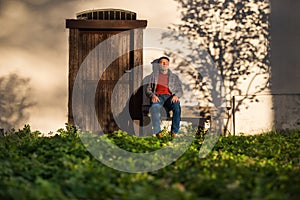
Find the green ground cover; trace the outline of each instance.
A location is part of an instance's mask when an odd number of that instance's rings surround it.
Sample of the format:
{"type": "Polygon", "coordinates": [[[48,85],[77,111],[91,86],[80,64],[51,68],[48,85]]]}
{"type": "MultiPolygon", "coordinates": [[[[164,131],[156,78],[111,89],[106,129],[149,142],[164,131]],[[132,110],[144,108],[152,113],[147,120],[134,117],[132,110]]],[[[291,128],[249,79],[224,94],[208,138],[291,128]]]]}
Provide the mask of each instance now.
{"type": "MultiPolygon", "coordinates": [[[[27,124],[22,130],[13,132],[8,135],[0,137],[0,199],[296,199],[300,199],[300,131],[286,132],[274,132],[253,136],[236,136],[220,137],[213,149],[205,158],[199,159],[199,150],[203,141],[203,135],[195,136],[194,140],[188,149],[180,158],[170,165],[157,171],[145,173],[131,173],[121,172],[103,165],[88,152],[78,136],[78,132],[71,128],[58,130],[60,134],[52,137],[39,137],[39,132],[32,132],[27,124]]],[[[142,138],[132,137],[123,132],[119,132],[107,138],[123,149],[134,152],[153,151],[169,144],[172,138],[166,137],[159,139],[154,137],[142,138]]]]}

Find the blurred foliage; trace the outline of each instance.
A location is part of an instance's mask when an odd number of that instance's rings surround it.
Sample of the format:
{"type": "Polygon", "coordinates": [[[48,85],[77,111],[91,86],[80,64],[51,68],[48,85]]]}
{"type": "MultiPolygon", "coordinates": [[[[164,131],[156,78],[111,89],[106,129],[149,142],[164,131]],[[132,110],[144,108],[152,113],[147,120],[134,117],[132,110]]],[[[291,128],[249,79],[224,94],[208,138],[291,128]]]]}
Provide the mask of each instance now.
{"type": "MultiPolygon", "coordinates": [[[[28,124],[22,130],[0,137],[0,199],[145,199],[300,199],[300,161],[299,157],[300,149],[300,131],[287,132],[272,132],[254,136],[240,136],[220,137],[213,150],[203,159],[199,159],[199,150],[203,142],[204,135],[196,135],[192,144],[180,158],[165,168],[153,172],[132,174],[114,170],[102,164],[90,154],[80,140],[80,131],[70,127],[59,129],[57,134],[50,137],[39,137],[39,132],[32,132],[28,124]]],[[[165,136],[162,140],[155,137],[137,138],[120,131],[112,135],[104,135],[98,137],[105,137],[125,150],[136,152],[144,152],[157,149],[169,143],[173,138],[165,136]]]]}

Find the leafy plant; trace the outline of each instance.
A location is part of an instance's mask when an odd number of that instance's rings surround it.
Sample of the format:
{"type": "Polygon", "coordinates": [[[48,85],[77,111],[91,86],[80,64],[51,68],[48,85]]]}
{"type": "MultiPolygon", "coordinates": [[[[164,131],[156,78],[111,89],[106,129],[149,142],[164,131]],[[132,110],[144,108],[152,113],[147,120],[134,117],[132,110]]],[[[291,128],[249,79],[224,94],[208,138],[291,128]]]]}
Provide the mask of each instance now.
{"type": "MultiPolygon", "coordinates": [[[[73,128],[59,129],[57,134],[50,137],[39,137],[30,131],[30,126],[26,125],[23,129],[0,138],[0,199],[298,199],[300,195],[300,160],[299,156],[300,150],[300,132],[296,131],[288,133],[274,132],[253,136],[238,136],[220,137],[213,150],[203,159],[199,159],[199,151],[204,139],[203,135],[196,136],[189,148],[181,157],[169,166],[153,172],[132,174],[114,170],[102,164],[90,154],[82,143],[78,134],[85,134],[73,128]]],[[[105,135],[100,137],[105,137],[125,150],[136,152],[144,152],[155,151],[171,141],[172,137],[166,137],[162,140],[155,137],[140,138],[128,135],[124,132],[120,131],[110,136],[105,135]]]]}

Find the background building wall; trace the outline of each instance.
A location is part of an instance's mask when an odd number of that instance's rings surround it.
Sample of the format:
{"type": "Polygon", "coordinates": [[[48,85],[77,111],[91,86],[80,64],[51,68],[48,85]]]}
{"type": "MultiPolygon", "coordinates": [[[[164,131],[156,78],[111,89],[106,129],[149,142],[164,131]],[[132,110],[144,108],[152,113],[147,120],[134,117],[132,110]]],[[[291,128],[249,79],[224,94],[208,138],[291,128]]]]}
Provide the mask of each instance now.
{"type": "Polygon", "coordinates": [[[274,116],[274,124],[276,129],[289,129],[300,128],[300,58],[299,54],[300,38],[300,11],[299,13],[300,2],[292,0],[279,1],[277,0],[271,0],[271,5],[272,9],[271,16],[271,80],[271,88],[273,100],[274,116]]]}
{"type": "MultiPolygon", "coordinates": [[[[235,131],[237,134],[242,133],[254,134],[274,130],[296,129],[300,127],[300,58],[299,54],[300,38],[300,14],[299,9],[300,5],[299,1],[289,0],[281,1],[275,0],[271,0],[271,14],[270,18],[271,32],[271,60],[270,89],[264,91],[258,95],[259,102],[249,104],[249,108],[243,108],[238,112],[235,113],[235,131]]],[[[236,102],[238,102],[241,97],[236,96],[236,102]]],[[[231,126],[229,131],[233,132],[233,126],[231,126]]]]}

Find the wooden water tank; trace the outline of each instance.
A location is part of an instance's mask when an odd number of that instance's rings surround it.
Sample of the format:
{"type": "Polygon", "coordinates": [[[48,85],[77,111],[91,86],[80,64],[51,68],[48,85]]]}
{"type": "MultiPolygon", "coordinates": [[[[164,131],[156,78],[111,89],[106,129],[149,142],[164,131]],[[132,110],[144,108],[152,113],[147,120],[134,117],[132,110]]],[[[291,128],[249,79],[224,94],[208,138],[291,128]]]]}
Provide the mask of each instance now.
{"type": "MultiPolygon", "coordinates": [[[[118,80],[127,72],[138,66],[142,65],[143,55],[143,33],[141,28],[145,28],[147,24],[147,20],[136,20],[136,13],[130,11],[117,9],[101,9],[99,10],[91,10],[82,12],[77,14],[77,19],[66,19],[66,26],[69,30],[69,87],[68,110],[68,123],[74,124],[73,109],[76,109],[76,113],[81,113],[81,119],[79,123],[84,130],[95,130],[99,123],[104,133],[110,133],[119,129],[115,121],[111,110],[112,92],[118,80]],[[92,83],[97,82],[97,91],[95,95],[95,107],[92,108],[96,110],[98,120],[93,120],[88,110],[83,108],[89,102],[85,102],[84,95],[77,101],[81,102],[72,109],[72,99],[73,86],[80,67],[86,57],[98,44],[115,35],[119,41],[117,44],[111,44],[105,51],[97,52],[96,61],[89,63],[87,73],[93,74],[93,70],[98,70],[102,67],[107,68],[101,77],[93,77],[92,80],[82,80],[82,93],[86,92],[92,83]],[[101,66],[102,60],[111,57],[113,52],[126,48],[129,52],[119,57],[108,66],[101,66]],[[118,38],[118,33],[125,32],[126,35],[118,38]],[[132,51],[129,49],[137,49],[132,51]]],[[[130,99],[130,95],[134,94],[133,89],[141,83],[143,75],[141,70],[136,70],[131,76],[129,82],[122,84],[121,94],[117,94],[118,99],[116,105],[113,105],[118,112],[122,112],[123,106],[130,99]]],[[[141,110],[138,106],[134,106],[130,114],[135,121],[141,119],[141,110]]],[[[131,103],[138,105],[142,104],[142,97],[137,97],[131,103]]]]}

